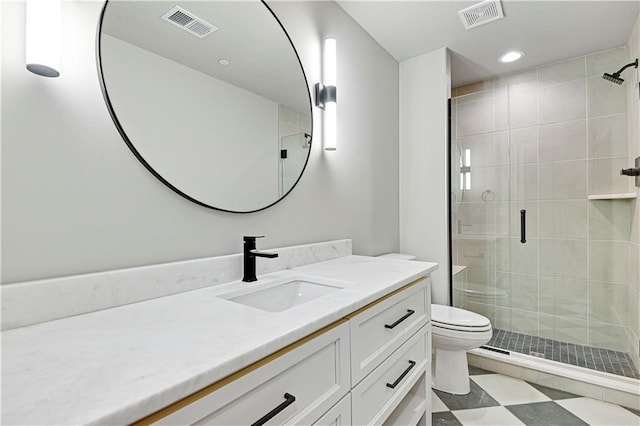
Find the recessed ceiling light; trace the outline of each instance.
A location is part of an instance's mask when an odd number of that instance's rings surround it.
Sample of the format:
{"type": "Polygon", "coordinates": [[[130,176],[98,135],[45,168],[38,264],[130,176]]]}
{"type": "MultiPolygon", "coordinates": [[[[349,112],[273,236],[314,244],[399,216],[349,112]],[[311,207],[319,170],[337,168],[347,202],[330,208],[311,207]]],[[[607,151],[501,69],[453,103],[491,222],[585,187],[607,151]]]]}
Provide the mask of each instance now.
{"type": "Polygon", "coordinates": [[[506,53],[499,58],[499,62],[506,63],[508,63],[516,61],[520,59],[524,56],[524,53],[520,51],[511,51],[506,53]]]}
{"type": "Polygon", "coordinates": [[[230,61],[226,59],[223,58],[218,60],[219,65],[224,66],[228,66],[230,65],[230,61]]]}

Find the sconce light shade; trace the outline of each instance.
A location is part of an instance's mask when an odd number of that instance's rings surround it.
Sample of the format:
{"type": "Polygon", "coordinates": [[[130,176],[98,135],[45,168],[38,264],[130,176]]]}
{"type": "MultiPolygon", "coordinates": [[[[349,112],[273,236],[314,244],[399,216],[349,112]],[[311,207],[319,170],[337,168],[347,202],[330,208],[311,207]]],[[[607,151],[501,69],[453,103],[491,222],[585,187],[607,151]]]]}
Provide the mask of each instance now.
{"type": "Polygon", "coordinates": [[[333,37],[325,39],[323,58],[323,76],[324,84],[317,83],[315,87],[316,102],[316,106],[324,110],[323,119],[324,126],[323,131],[324,144],[325,150],[332,151],[336,150],[337,145],[336,141],[337,125],[337,112],[336,103],[337,99],[336,76],[336,41],[333,37]]]}
{"type": "Polygon", "coordinates": [[[60,66],[61,16],[61,0],[26,0],[26,68],[30,71],[41,76],[52,77],[58,77],[60,66]]]}
{"type": "Polygon", "coordinates": [[[333,38],[326,38],[324,46],[324,62],[323,77],[325,86],[336,86],[336,40],[333,38]]]}

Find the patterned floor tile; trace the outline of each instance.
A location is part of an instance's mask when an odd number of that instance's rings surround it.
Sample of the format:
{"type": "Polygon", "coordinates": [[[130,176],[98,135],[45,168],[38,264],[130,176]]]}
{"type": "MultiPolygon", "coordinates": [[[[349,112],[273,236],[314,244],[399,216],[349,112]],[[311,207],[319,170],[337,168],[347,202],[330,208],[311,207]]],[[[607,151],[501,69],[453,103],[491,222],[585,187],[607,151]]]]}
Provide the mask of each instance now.
{"type": "Polygon", "coordinates": [[[547,426],[589,426],[579,418],[553,401],[528,404],[506,406],[506,408],[526,425],[547,426]]]}
{"type": "Polygon", "coordinates": [[[498,374],[475,376],[470,380],[475,382],[501,405],[510,405],[549,401],[551,399],[523,380],[518,379],[498,374]]]}
{"type": "Polygon", "coordinates": [[[640,417],[628,410],[616,405],[593,399],[584,397],[569,399],[557,401],[557,403],[590,425],[631,425],[636,426],[640,425],[640,417]]]}
{"type": "Polygon", "coordinates": [[[556,389],[551,388],[534,383],[526,382],[530,385],[547,396],[548,397],[553,400],[557,400],[573,398],[580,397],[574,394],[556,389]]]}
{"type": "Polygon", "coordinates": [[[481,425],[576,426],[591,425],[640,426],[640,411],[630,409],[524,381],[506,376],[481,370],[470,379],[471,392],[466,395],[454,395],[439,391],[432,390],[432,424],[437,425],[449,425],[454,426],[481,425]]]}
{"type": "Polygon", "coordinates": [[[500,405],[499,403],[473,381],[470,382],[471,392],[466,395],[453,395],[442,391],[434,390],[436,394],[448,408],[450,410],[456,410],[496,406],[500,405]]]}
{"type": "Polygon", "coordinates": [[[432,397],[432,413],[450,411],[450,410],[440,399],[432,389],[431,395],[432,397]]]}
{"type": "Polygon", "coordinates": [[[432,425],[453,426],[462,426],[462,423],[449,411],[444,412],[438,412],[432,414],[432,425]]]}
{"type": "Polygon", "coordinates": [[[525,425],[518,418],[504,407],[498,406],[464,410],[452,411],[453,415],[459,420],[462,425],[467,426],[477,425],[496,426],[506,426],[525,425]]]}

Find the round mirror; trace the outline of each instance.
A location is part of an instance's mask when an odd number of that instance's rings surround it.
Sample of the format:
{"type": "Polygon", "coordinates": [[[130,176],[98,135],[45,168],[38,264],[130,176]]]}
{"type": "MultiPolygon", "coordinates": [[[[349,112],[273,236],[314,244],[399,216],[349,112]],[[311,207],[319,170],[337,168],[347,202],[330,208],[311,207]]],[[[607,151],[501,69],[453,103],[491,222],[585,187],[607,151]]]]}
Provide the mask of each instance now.
{"type": "Polygon", "coordinates": [[[312,131],[311,100],[306,78],[296,51],[284,28],[268,6],[261,1],[139,1],[120,0],[106,2],[101,17],[98,40],[98,59],[102,88],[109,111],[121,135],[136,157],[163,183],[182,196],[200,205],[219,210],[244,213],[258,211],[273,205],[289,193],[300,179],[309,157],[312,131]]]}

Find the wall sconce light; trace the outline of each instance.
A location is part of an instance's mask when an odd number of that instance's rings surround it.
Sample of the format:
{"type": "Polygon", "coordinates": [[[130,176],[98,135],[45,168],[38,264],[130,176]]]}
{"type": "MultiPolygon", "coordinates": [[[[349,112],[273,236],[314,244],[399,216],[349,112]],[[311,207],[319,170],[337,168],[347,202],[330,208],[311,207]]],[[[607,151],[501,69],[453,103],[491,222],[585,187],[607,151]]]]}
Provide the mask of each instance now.
{"type": "Polygon", "coordinates": [[[323,64],[323,76],[324,84],[316,83],[315,88],[315,105],[324,110],[323,125],[324,123],[323,133],[325,150],[332,151],[336,150],[337,111],[336,110],[337,93],[336,82],[336,40],[333,38],[327,38],[324,43],[323,64]]]}
{"type": "Polygon", "coordinates": [[[60,66],[61,22],[61,0],[26,0],[26,68],[30,71],[36,74],[47,77],[58,77],[60,66]]]}

